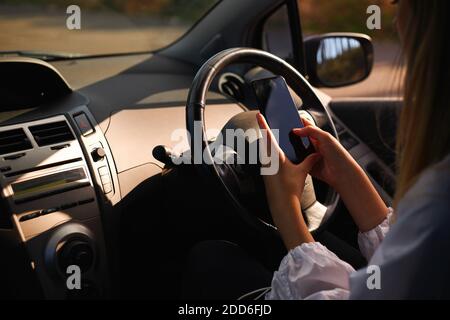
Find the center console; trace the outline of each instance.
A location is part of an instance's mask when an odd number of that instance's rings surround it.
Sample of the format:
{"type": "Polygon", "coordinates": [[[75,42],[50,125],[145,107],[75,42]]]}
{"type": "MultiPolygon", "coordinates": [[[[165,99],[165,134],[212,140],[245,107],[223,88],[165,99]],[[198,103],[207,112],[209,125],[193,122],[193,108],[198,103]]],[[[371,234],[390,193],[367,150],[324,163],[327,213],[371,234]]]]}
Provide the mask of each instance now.
{"type": "Polygon", "coordinates": [[[30,259],[30,264],[41,286],[45,298],[55,299],[108,297],[110,288],[108,262],[109,255],[104,241],[105,235],[101,212],[113,204],[120,195],[117,189],[118,184],[111,155],[103,135],[86,107],[82,106],[70,113],[37,120],[0,127],[0,182],[2,190],[2,200],[4,209],[0,211],[0,231],[5,230],[16,233],[25,247],[30,259]],[[68,278],[79,271],[81,287],[75,288],[68,286],[68,278]]]}

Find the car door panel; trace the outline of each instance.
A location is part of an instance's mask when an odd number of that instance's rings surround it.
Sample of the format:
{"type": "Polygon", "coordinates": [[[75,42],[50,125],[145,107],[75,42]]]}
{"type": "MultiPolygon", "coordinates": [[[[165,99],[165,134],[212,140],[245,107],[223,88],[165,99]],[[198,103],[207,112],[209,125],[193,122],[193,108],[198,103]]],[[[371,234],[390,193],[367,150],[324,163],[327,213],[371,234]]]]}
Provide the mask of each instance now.
{"type": "Polygon", "coordinates": [[[330,102],[330,107],[334,114],[339,119],[381,159],[381,160],[395,172],[395,140],[398,116],[402,103],[400,99],[390,98],[367,98],[361,99],[348,98],[344,99],[335,99],[330,102]]]}
{"type": "Polygon", "coordinates": [[[346,148],[359,164],[366,172],[387,205],[391,205],[395,192],[395,140],[398,114],[402,104],[400,99],[368,98],[363,99],[335,99],[330,102],[329,107],[335,121],[336,128],[342,145],[346,148]]]}

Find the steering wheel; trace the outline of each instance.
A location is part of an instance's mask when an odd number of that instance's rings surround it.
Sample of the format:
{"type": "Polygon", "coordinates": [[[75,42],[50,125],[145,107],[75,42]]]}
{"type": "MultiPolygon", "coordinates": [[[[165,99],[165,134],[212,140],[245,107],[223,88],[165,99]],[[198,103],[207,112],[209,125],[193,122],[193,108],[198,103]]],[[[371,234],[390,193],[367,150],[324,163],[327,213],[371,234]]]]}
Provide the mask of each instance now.
{"type": "MultiPolygon", "coordinates": [[[[231,48],[223,51],[215,55],[205,62],[196,74],[189,92],[186,109],[186,122],[191,150],[191,161],[198,164],[198,154],[203,158],[203,164],[195,166],[200,172],[218,182],[233,204],[239,216],[250,226],[263,231],[276,230],[271,220],[264,189],[263,183],[257,166],[221,163],[217,163],[217,155],[212,153],[212,143],[207,140],[205,118],[206,96],[214,77],[230,64],[245,63],[261,67],[276,75],[284,77],[288,85],[302,100],[302,109],[312,115],[314,120],[323,129],[329,132],[337,138],[337,134],[331,116],[316,94],[313,88],[297,70],[285,61],[270,53],[252,48],[231,48]]],[[[339,198],[336,192],[324,183],[325,193],[321,202],[317,201],[312,178],[308,176],[301,201],[302,211],[311,232],[318,232],[334,213],[339,198]]],[[[245,130],[249,128],[259,128],[256,122],[256,112],[249,111],[238,114],[228,121],[223,130],[231,128],[245,130]]],[[[255,140],[251,141],[247,139],[248,144],[256,143],[260,136],[255,140]]]]}

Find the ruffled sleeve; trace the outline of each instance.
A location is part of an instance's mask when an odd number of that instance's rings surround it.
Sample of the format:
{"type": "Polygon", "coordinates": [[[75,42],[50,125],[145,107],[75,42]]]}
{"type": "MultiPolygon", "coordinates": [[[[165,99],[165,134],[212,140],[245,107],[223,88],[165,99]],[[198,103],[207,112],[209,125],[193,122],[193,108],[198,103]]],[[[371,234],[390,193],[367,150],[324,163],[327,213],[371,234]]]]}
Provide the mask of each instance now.
{"type": "Polygon", "coordinates": [[[389,207],[388,211],[389,209],[386,219],[380,224],[374,228],[366,232],[359,232],[358,237],[358,242],[360,250],[363,256],[369,261],[389,230],[390,228],[391,221],[393,214],[393,209],[389,207]]]}
{"type": "Polygon", "coordinates": [[[313,243],[306,243],[299,246],[292,250],[285,256],[280,265],[279,270],[275,272],[272,282],[272,290],[266,295],[266,299],[270,300],[305,299],[347,299],[349,295],[349,274],[355,271],[352,266],[341,260],[333,253],[320,243],[317,242],[313,243]]]}
{"type": "MultiPolygon", "coordinates": [[[[352,266],[340,259],[332,252],[318,242],[306,243],[299,246],[290,251],[283,259],[278,270],[274,274],[271,285],[272,289],[266,296],[266,300],[282,300],[303,299],[307,300],[342,299],[348,299],[350,294],[349,278],[351,274],[355,272],[352,266]]],[[[371,230],[363,233],[359,232],[358,241],[362,254],[369,260],[389,230],[393,212],[390,207],[386,218],[382,223],[371,230]]]]}

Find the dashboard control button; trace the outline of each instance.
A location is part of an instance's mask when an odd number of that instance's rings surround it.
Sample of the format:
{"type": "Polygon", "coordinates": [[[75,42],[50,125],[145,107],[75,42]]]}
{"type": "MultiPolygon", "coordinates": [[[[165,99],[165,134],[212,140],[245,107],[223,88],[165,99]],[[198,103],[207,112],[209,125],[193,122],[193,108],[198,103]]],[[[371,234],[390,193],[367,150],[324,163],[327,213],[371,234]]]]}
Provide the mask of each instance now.
{"type": "Polygon", "coordinates": [[[103,167],[99,167],[98,170],[99,175],[102,176],[109,175],[109,171],[107,167],[105,166],[101,166],[103,167]]]}
{"type": "Polygon", "coordinates": [[[104,184],[103,185],[103,190],[105,194],[107,194],[111,192],[112,192],[112,184],[110,183],[106,183],[104,184]]]}
{"type": "Polygon", "coordinates": [[[76,265],[80,268],[82,272],[86,272],[92,267],[94,260],[94,252],[90,244],[83,240],[72,240],[64,243],[62,247],[58,253],[58,262],[62,272],[66,272],[68,266],[72,265],[76,265]]]}
{"type": "Polygon", "coordinates": [[[44,215],[56,212],[57,210],[58,212],[58,208],[48,208],[50,209],[45,209],[41,210],[40,215],[44,215]]]}
{"type": "Polygon", "coordinates": [[[106,155],[105,150],[103,148],[99,147],[97,148],[95,148],[91,153],[92,157],[95,162],[102,160],[106,155]]]}
{"type": "Polygon", "coordinates": [[[86,114],[82,113],[79,114],[74,116],[74,119],[80,131],[83,136],[86,136],[94,132],[95,131],[87,117],[86,114]]]}
{"type": "Polygon", "coordinates": [[[21,222],[33,219],[38,217],[42,214],[41,213],[40,211],[35,211],[37,212],[33,212],[29,214],[24,215],[18,220],[21,222]]]}
{"type": "Polygon", "coordinates": [[[340,134],[339,135],[340,143],[348,150],[349,150],[357,145],[358,145],[358,141],[349,133],[346,131],[340,134]]]}
{"type": "Polygon", "coordinates": [[[344,127],[339,123],[338,122],[334,122],[335,128],[338,133],[342,133],[340,132],[344,131],[344,127]]]}
{"type": "Polygon", "coordinates": [[[78,203],[78,205],[83,205],[89,203],[94,202],[94,199],[93,198],[89,198],[89,199],[80,200],[78,203]]]}
{"type": "Polygon", "coordinates": [[[100,178],[103,185],[111,182],[110,176],[108,175],[101,175],[100,178]]]}
{"type": "Polygon", "coordinates": [[[78,203],[76,202],[71,202],[73,203],[68,203],[61,205],[60,209],[63,210],[67,209],[72,208],[78,205],[78,203]]]}

